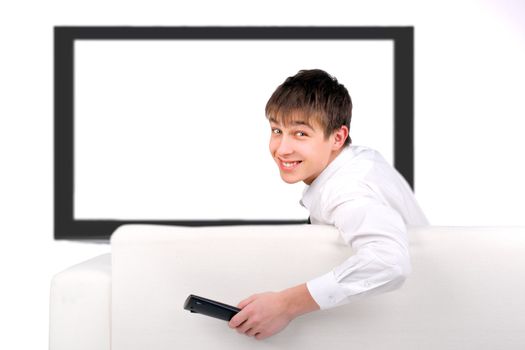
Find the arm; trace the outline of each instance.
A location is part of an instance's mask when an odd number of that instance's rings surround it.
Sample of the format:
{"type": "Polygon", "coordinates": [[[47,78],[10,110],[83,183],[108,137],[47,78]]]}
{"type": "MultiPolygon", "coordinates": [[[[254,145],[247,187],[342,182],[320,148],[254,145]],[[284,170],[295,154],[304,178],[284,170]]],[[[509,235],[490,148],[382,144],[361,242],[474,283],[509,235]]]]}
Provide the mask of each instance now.
{"type": "Polygon", "coordinates": [[[356,254],[326,274],[304,284],[278,292],[271,292],[253,295],[239,303],[238,307],[242,309],[230,322],[229,326],[244,334],[261,340],[282,330],[295,318],[302,314],[320,309],[326,309],[343,304],[363,296],[381,293],[398,288],[403,282],[410,269],[405,227],[402,218],[392,209],[372,200],[365,199],[345,202],[328,211],[330,216],[327,221],[339,228],[344,240],[353,247],[356,254]]]}
{"type": "Polygon", "coordinates": [[[327,220],[339,229],[343,238],[347,244],[351,245],[355,254],[326,274],[308,282],[307,286],[313,298],[322,309],[326,309],[347,303],[362,297],[383,293],[400,287],[411,270],[406,229],[403,220],[395,210],[371,198],[361,198],[341,203],[331,210],[324,211],[328,213],[327,220]]]}

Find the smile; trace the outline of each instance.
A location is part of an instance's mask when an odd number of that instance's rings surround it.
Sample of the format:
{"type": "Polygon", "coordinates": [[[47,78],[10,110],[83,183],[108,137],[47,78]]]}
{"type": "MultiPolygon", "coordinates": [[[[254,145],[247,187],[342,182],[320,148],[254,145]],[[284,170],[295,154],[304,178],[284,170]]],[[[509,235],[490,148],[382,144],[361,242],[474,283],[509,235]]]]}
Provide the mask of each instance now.
{"type": "Polygon", "coordinates": [[[279,160],[279,164],[282,170],[291,170],[297,167],[302,161],[285,161],[279,160]]]}

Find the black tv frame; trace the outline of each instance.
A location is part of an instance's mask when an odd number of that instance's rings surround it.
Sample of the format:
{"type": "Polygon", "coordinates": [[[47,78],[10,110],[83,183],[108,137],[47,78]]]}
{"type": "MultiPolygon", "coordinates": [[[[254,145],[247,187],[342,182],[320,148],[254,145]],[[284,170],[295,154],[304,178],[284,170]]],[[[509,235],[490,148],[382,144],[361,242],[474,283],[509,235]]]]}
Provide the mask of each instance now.
{"type": "Polygon", "coordinates": [[[306,223],[306,220],[197,220],[76,220],[74,216],[74,40],[210,40],[382,40],[393,40],[394,51],[394,166],[405,178],[412,188],[414,187],[414,30],[413,26],[393,27],[228,27],[205,26],[201,27],[146,27],[124,26],[55,26],[54,31],[54,196],[54,238],[72,240],[107,240],[116,228],[124,224],[151,224],[193,226],[250,225],[294,224],[306,223]]]}

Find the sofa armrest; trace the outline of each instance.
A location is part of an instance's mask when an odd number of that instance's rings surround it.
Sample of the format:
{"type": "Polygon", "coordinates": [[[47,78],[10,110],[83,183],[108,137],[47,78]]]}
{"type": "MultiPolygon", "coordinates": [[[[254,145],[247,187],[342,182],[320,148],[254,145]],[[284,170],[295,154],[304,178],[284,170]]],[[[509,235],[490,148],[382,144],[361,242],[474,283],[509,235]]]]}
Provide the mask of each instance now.
{"type": "Polygon", "coordinates": [[[50,300],[50,313],[49,350],[110,350],[110,319],[111,291],[111,259],[110,254],[104,254],[71,267],[55,275],[51,281],[50,300]]]}

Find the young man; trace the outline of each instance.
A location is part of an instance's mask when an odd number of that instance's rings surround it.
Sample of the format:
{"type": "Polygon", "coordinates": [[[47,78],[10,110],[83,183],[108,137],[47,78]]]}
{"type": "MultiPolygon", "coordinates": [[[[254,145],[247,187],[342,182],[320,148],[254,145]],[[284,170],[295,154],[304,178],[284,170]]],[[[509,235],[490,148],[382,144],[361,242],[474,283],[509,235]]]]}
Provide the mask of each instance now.
{"type": "Polygon", "coordinates": [[[321,70],[303,70],[288,79],[276,89],[266,105],[266,114],[271,126],[270,152],[278,166],[282,179],[289,184],[303,181],[306,185],[301,203],[309,211],[312,224],[324,224],[336,226],[347,243],[351,245],[356,253],[342,264],[325,274],[303,284],[278,292],[269,292],[253,295],[237,304],[242,310],[229,322],[229,326],[244,334],[261,340],[282,330],[296,317],[315,310],[326,309],[350,302],[362,297],[390,291],[400,287],[411,270],[408,248],[406,226],[428,225],[427,219],[419,207],[409,186],[399,173],[387,163],[378,152],[366,147],[352,145],[349,135],[352,105],[347,89],[333,77],[321,70]]]}

